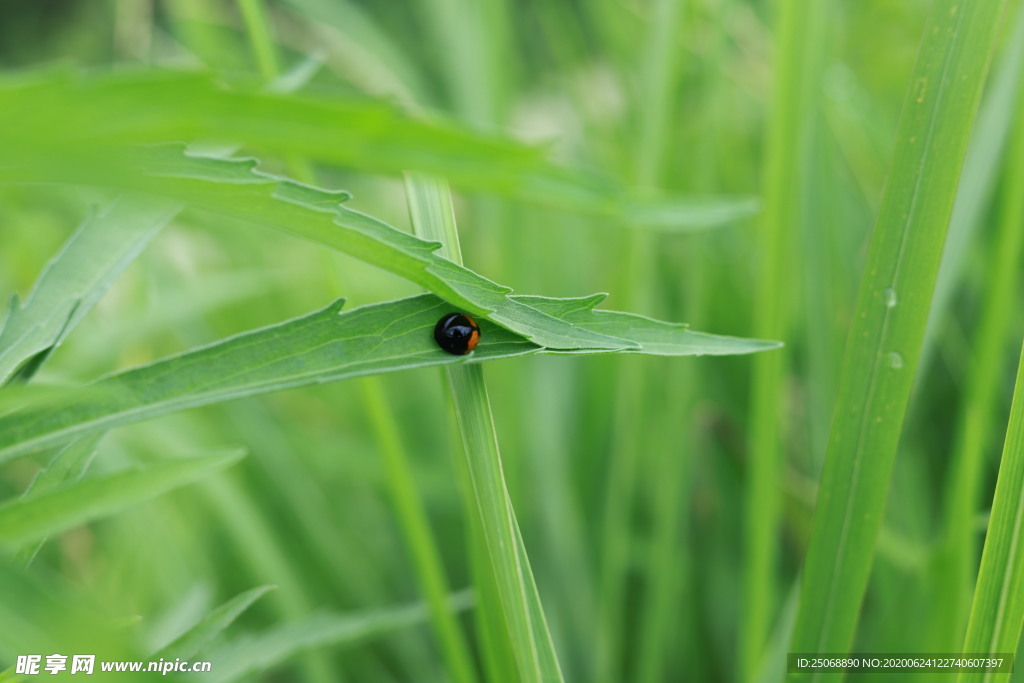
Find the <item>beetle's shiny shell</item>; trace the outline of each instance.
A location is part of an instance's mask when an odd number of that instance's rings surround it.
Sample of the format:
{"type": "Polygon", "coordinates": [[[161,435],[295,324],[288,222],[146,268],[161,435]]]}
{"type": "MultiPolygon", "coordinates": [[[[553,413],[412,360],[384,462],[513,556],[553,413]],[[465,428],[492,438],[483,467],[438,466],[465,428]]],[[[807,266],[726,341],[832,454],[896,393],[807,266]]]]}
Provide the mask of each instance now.
{"type": "Polygon", "coordinates": [[[459,313],[450,313],[440,319],[434,329],[434,338],[439,347],[449,353],[456,355],[466,355],[475,349],[480,339],[480,330],[473,318],[465,314],[459,313]]]}

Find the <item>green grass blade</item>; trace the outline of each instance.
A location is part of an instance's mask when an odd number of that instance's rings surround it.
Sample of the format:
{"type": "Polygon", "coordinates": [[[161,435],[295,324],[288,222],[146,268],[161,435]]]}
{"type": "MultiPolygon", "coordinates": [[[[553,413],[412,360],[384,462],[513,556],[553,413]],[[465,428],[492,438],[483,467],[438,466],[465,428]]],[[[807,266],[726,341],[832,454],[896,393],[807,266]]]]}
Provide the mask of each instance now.
{"type": "Polygon", "coordinates": [[[237,595],[213,610],[198,623],[153,654],[150,659],[163,658],[169,660],[176,658],[189,659],[228,627],[257,600],[275,587],[267,585],[254,588],[237,595]]]}
{"type": "Polygon", "coordinates": [[[930,312],[921,362],[922,367],[927,367],[942,322],[947,318],[951,300],[961,279],[964,262],[970,252],[969,246],[983,227],[985,212],[996,187],[1002,158],[1015,121],[1020,122],[1020,107],[1014,107],[1024,86],[1024,6],[1018,5],[1015,20],[1006,43],[1005,53],[998,61],[998,69],[993,69],[992,84],[985,96],[965,159],[930,312]]]}
{"type": "MultiPolygon", "coordinates": [[[[481,366],[448,367],[447,378],[468,468],[474,506],[466,514],[479,516],[481,533],[486,547],[508,633],[519,670],[520,681],[563,681],[558,661],[504,478],[496,431],[481,366]]],[[[406,177],[411,218],[417,233],[441,241],[447,255],[456,261],[462,262],[451,195],[445,183],[431,178],[422,178],[411,174],[406,177]]]]}
{"type": "Polygon", "coordinates": [[[0,329],[0,384],[17,372],[22,379],[27,379],[66,336],[92,308],[113,282],[132,262],[153,237],[176,214],[177,208],[163,202],[145,201],[121,197],[90,216],[67,241],[63,247],[44,270],[23,306],[13,304],[4,324],[0,329]]]}
{"type": "Polygon", "coordinates": [[[261,75],[266,81],[270,81],[278,75],[280,70],[268,20],[261,0],[238,0],[237,4],[247,27],[248,38],[261,75]]]}
{"type": "Polygon", "coordinates": [[[805,562],[800,607],[791,652],[845,652],[851,646],[868,577],[903,420],[918,363],[931,298],[967,143],[1002,14],[1004,2],[966,3],[959,0],[937,0],[926,28],[900,120],[894,160],[870,245],[845,356],[840,391],[821,482],[810,544],[805,562]]]}
{"type": "Polygon", "coordinates": [[[388,103],[376,100],[223,89],[212,78],[192,73],[145,71],[98,76],[49,70],[0,82],[0,142],[8,165],[60,164],[73,155],[84,155],[95,167],[113,150],[134,144],[153,144],[200,139],[242,145],[262,152],[329,163],[371,172],[398,174],[407,168],[446,176],[459,186],[586,215],[620,219],[667,230],[701,229],[751,215],[757,208],[749,197],[661,197],[629,190],[592,171],[559,166],[546,161],[543,150],[500,137],[479,135],[454,124],[409,116],[388,103]]]}
{"type": "MultiPolygon", "coordinates": [[[[967,621],[971,583],[977,569],[977,527],[978,499],[986,467],[986,454],[992,444],[994,416],[998,414],[998,397],[1007,373],[1004,350],[1006,340],[1012,337],[1012,322],[1019,305],[1020,263],[1024,239],[1024,194],[1016,189],[1024,186],[1024,69],[1020,69],[1016,125],[1006,153],[1005,188],[999,205],[980,317],[973,340],[964,393],[964,403],[957,420],[952,460],[945,490],[945,509],[941,542],[935,567],[936,594],[946,596],[936,607],[938,612],[932,622],[939,634],[937,644],[952,648],[961,641],[967,621]]],[[[1024,9],[1022,5],[1020,26],[1024,29],[1024,9]]]]}
{"type": "MultiPolygon", "coordinates": [[[[978,578],[963,652],[988,654],[1016,652],[1024,623],[1024,349],[1022,349],[1011,412],[978,578]]],[[[991,673],[962,673],[959,681],[990,681],[996,677],[991,673]]]]}
{"type": "MultiPolygon", "coordinates": [[[[218,683],[240,680],[251,680],[258,673],[272,668],[303,652],[319,648],[344,646],[423,623],[427,618],[427,609],[422,605],[386,608],[351,614],[319,613],[294,622],[281,624],[258,634],[242,637],[205,655],[214,663],[209,677],[218,683]]],[[[471,594],[464,592],[451,595],[451,608],[458,611],[468,608],[473,603],[471,594]]]]}
{"type": "Polygon", "coordinates": [[[135,470],[86,480],[55,490],[31,494],[0,506],[0,545],[17,546],[32,542],[122,510],[155,497],[170,490],[210,475],[235,463],[244,455],[241,451],[227,454],[160,463],[135,470]]]}
{"type": "Polygon", "coordinates": [[[505,485],[491,411],[480,365],[454,369],[447,374],[464,450],[468,461],[476,507],[470,514],[478,514],[482,522],[482,532],[495,576],[498,592],[522,681],[561,681],[562,677],[525,550],[522,546],[515,514],[505,485]]]}
{"type": "MultiPolygon", "coordinates": [[[[759,232],[760,261],[753,330],[777,338],[788,338],[792,329],[793,304],[798,292],[795,276],[802,262],[798,238],[806,221],[817,118],[823,56],[827,1],[821,0],[807,4],[783,2],[778,7],[776,84],[763,173],[765,209],[759,232]]],[[[740,674],[743,681],[755,680],[777,606],[778,580],[777,556],[783,504],[782,483],[785,462],[781,431],[785,412],[785,380],[790,360],[785,352],[757,357],[753,362],[751,423],[745,508],[743,580],[744,608],[739,640],[740,674]]]]}
{"type": "MultiPolygon", "coordinates": [[[[192,407],[306,385],[371,374],[431,366],[450,366],[549,351],[481,318],[481,342],[472,354],[457,357],[439,349],[433,339],[433,329],[440,317],[452,311],[452,305],[430,294],[410,298],[357,308],[339,315],[341,302],[300,318],[243,334],[179,355],[108,377],[64,399],[48,395],[21,409],[0,416],[0,461],[65,442],[84,434],[192,407]]],[[[776,348],[776,343],[696,333],[677,325],[623,313],[588,310],[599,298],[552,300],[530,297],[528,301],[575,320],[570,327],[592,326],[631,337],[640,352],[679,355],[725,355],[751,353],[776,348]]]]}
{"type": "Polygon", "coordinates": [[[773,683],[784,680],[787,661],[786,655],[788,650],[797,616],[800,582],[798,577],[792,584],[786,593],[778,617],[771,634],[765,645],[757,675],[753,680],[757,683],[773,683]]]}
{"type": "MultiPolygon", "coordinates": [[[[592,308],[605,299],[603,293],[587,297],[571,298],[557,298],[528,295],[512,295],[513,299],[579,327],[632,342],[637,346],[620,350],[620,352],[662,356],[703,355],[729,355],[774,349],[780,347],[782,343],[710,334],[689,330],[687,324],[664,322],[636,314],[622,312],[597,310],[592,308]]],[[[587,353],[586,349],[573,350],[547,349],[545,353],[560,354],[587,353]]]]}

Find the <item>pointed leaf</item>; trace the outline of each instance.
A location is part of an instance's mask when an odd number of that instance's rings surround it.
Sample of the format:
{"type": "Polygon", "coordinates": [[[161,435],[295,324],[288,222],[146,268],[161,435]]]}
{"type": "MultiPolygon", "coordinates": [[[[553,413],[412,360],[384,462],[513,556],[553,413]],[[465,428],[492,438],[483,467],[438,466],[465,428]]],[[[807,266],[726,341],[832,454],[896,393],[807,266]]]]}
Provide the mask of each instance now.
{"type": "MultiPolygon", "coordinates": [[[[370,216],[339,205],[349,197],[348,193],[327,191],[257,172],[255,160],[201,157],[185,154],[180,146],[172,146],[133,152],[131,162],[106,178],[121,187],[151,192],[211,211],[273,227],[330,246],[418,284],[475,315],[483,315],[541,345],[552,348],[571,349],[585,347],[619,349],[636,345],[631,342],[580,329],[506,297],[510,290],[435,254],[438,244],[421,240],[370,216]],[[126,173],[126,166],[136,169],[126,173]]],[[[44,169],[46,179],[89,183],[96,170],[67,161],[58,168],[44,169]],[[58,179],[52,173],[62,174],[58,179]]]]}
{"type": "Polygon", "coordinates": [[[44,269],[31,294],[22,307],[12,302],[11,309],[0,331],[0,384],[21,369],[20,377],[26,379],[89,311],[114,281],[135,258],[150,240],[173,216],[178,209],[166,202],[120,198],[88,218],[44,269]]]}
{"type": "MultiPolygon", "coordinates": [[[[1011,661],[1019,643],[1024,622],[1024,349],[1022,349],[1009,421],[973,603],[963,652],[985,655],[1006,653],[1011,661]]],[[[961,681],[990,681],[996,678],[993,672],[978,672],[959,676],[961,681]]]]}
{"type": "MultiPolygon", "coordinates": [[[[179,355],[111,376],[65,398],[46,395],[34,403],[0,417],[0,461],[73,439],[88,433],[196,406],[319,382],[333,381],[355,376],[422,367],[477,362],[550,351],[485,319],[478,319],[482,340],[472,354],[457,357],[440,350],[433,339],[433,328],[441,316],[454,310],[452,305],[430,294],[362,307],[340,314],[341,302],[299,318],[249,332],[179,355]]],[[[660,355],[743,354],[775,348],[777,343],[708,335],[635,315],[589,310],[602,297],[562,300],[527,297],[533,305],[542,306],[559,315],[575,316],[571,331],[588,324],[612,328],[642,352],[649,346],[660,355]]]]}
{"type": "Polygon", "coordinates": [[[161,658],[168,660],[176,658],[189,659],[229,626],[257,600],[270,590],[274,590],[276,586],[264,585],[249,590],[237,595],[219,606],[193,627],[151,656],[151,660],[161,658]]]}

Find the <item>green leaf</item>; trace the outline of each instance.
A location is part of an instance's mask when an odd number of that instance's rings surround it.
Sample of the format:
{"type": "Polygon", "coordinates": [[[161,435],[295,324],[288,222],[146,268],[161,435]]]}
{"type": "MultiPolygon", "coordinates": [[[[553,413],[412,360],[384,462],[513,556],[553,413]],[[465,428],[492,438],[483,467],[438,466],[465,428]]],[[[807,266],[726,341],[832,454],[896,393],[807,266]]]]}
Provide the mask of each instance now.
{"type": "Polygon", "coordinates": [[[852,643],[870,571],[900,435],[924,336],[928,312],[965,153],[1005,2],[964,2],[960,0],[936,0],[924,34],[906,97],[894,157],[869,249],[848,340],[833,425],[819,489],[812,534],[804,567],[799,613],[790,652],[845,653],[852,643]]]}
{"type": "Polygon", "coordinates": [[[176,214],[177,208],[164,202],[126,198],[119,198],[89,217],[71,237],[44,270],[24,305],[19,307],[15,298],[0,332],[0,384],[13,376],[27,379],[95,304],[114,281],[135,258],[152,238],[176,214]]]}
{"type": "Polygon", "coordinates": [[[994,71],[983,101],[966,155],[929,316],[922,356],[922,366],[927,367],[938,336],[937,332],[951,309],[950,302],[961,279],[964,263],[971,252],[969,246],[986,224],[984,217],[999,179],[999,172],[1004,154],[1009,161],[1013,159],[1009,138],[1014,125],[1020,126],[1020,106],[1021,92],[1024,88],[1024,7],[1018,7],[1012,30],[1006,39],[1006,49],[994,71]]]}
{"type": "Polygon", "coordinates": [[[24,496],[39,495],[61,488],[65,483],[81,479],[91,463],[103,434],[99,433],[72,443],[62,449],[55,455],[46,468],[39,472],[25,491],[24,496]]]}
{"type": "MultiPolygon", "coordinates": [[[[270,226],[342,251],[416,283],[473,314],[486,317],[546,347],[570,349],[584,347],[619,349],[634,345],[628,341],[578,329],[505,296],[510,290],[435,254],[438,244],[421,240],[367,215],[339,205],[349,197],[348,193],[326,191],[255,171],[255,159],[235,160],[185,155],[180,147],[165,147],[133,152],[130,172],[123,167],[106,178],[121,186],[160,194],[204,209],[270,226]]],[[[35,179],[64,180],[87,183],[95,170],[66,161],[58,167],[44,169],[45,176],[35,179]]]]}
{"type": "MultiPolygon", "coordinates": [[[[423,623],[427,618],[426,606],[418,605],[380,609],[345,615],[326,613],[317,614],[297,622],[282,624],[255,635],[243,637],[206,655],[214,664],[210,675],[216,683],[239,680],[252,680],[255,674],[281,663],[298,654],[311,649],[345,645],[423,623]]],[[[473,604],[472,592],[464,591],[451,595],[452,610],[462,611],[473,604]]]]}
{"type": "MultiPolygon", "coordinates": [[[[756,352],[781,346],[779,342],[772,342],[704,333],[689,330],[687,324],[661,321],[637,314],[614,311],[592,310],[606,298],[606,294],[597,294],[586,297],[574,298],[556,298],[528,295],[512,295],[513,299],[548,314],[571,323],[576,327],[635,342],[638,346],[616,350],[620,352],[663,356],[702,355],[731,355],[756,352]]],[[[565,350],[546,349],[547,353],[583,354],[600,352],[596,349],[565,350]]]]}
{"type": "Polygon", "coordinates": [[[242,451],[226,454],[166,462],[147,466],[139,469],[82,481],[57,490],[34,493],[0,506],[0,545],[13,546],[29,543],[111,514],[157,496],[167,491],[207,476],[236,462],[243,456],[242,451]]]}
{"type": "MultiPolygon", "coordinates": [[[[187,408],[319,382],[333,381],[355,376],[422,367],[471,363],[541,352],[553,352],[484,319],[479,319],[481,342],[472,354],[457,357],[440,350],[433,340],[433,328],[440,317],[454,309],[450,303],[426,294],[395,301],[361,307],[340,314],[340,301],[312,314],[249,332],[157,362],[110,376],[63,399],[47,393],[34,403],[0,417],[0,461],[59,444],[89,433],[187,408]]],[[[714,355],[750,353],[778,347],[777,343],[709,335],[635,315],[589,310],[590,322],[584,309],[597,303],[601,297],[563,300],[528,297],[531,303],[578,320],[569,326],[589,324],[614,330],[643,352],[646,344],[658,353],[676,355],[714,355]]]]}
{"type": "MultiPolygon", "coordinates": [[[[1024,349],[1022,349],[1008,428],[972,607],[963,651],[967,653],[993,654],[998,653],[1015,653],[1024,623],[1024,349]]],[[[992,672],[961,674],[960,681],[988,681],[993,679],[992,672]]]]}
{"type": "Polygon", "coordinates": [[[257,600],[270,590],[274,590],[276,586],[264,585],[243,592],[217,607],[198,623],[173,641],[149,657],[150,660],[161,658],[168,660],[176,658],[189,659],[229,626],[257,600]]]}
{"type": "MultiPolygon", "coordinates": [[[[974,523],[980,504],[981,483],[988,473],[990,453],[994,444],[997,409],[1011,360],[1004,351],[1008,339],[1013,339],[1013,325],[1019,305],[1020,257],[1024,243],[1024,193],[1004,191],[988,221],[980,220],[983,190],[978,177],[991,179],[995,172],[992,158],[1005,157],[1002,182],[1005,188],[1024,188],[1024,5],[1019,5],[1012,40],[1003,59],[1003,72],[989,90],[989,119],[980,113],[973,140],[975,164],[969,149],[950,229],[950,240],[955,239],[959,214],[963,241],[967,241],[973,228],[980,230],[983,223],[991,231],[991,244],[987,249],[985,285],[979,296],[979,311],[971,332],[969,363],[947,471],[945,493],[941,507],[943,514],[942,540],[934,556],[934,591],[945,599],[935,602],[933,616],[926,620],[936,635],[937,648],[947,649],[961,644],[969,614],[972,584],[977,572],[980,540],[974,523]],[[1013,89],[1006,84],[1005,74],[1014,77],[1017,102],[1002,102],[1013,89]],[[1016,121],[1009,141],[1003,137],[1010,121],[1016,121]],[[1006,121],[990,120],[1004,113],[1006,121]],[[1004,155],[994,152],[1005,145],[1004,155]]],[[[935,296],[942,296],[943,270],[956,271],[953,263],[969,250],[962,243],[953,250],[947,242],[935,296]]],[[[933,301],[928,325],[935,326],[939,309],[933,301]]],[[[921,364],[926,363],[929,345],[927,332],[921,364]]]]}
{"type": "MultiPolygon", "coordinates": [[[[818,131],[820,95],[828,58],[826,50],[830,2],[779,3],[775,15],[775,56],[773,97],[766,128],[762,180],[765,210],[756,229],[756,289],[752,301],[753,329],[758,336],[786,339],[800,330],[793,323],[801,291],[798,275],[808,260],[821,258],[811,239],[802,244],[799,235],[816,232],[812,198],[821,192],[814,186],[815,170],[822,153],[818,131]]],[[[743,607],[739,621],[740,679],[752,681],[758,672],[778,602],[779,537],[783,524],[785,474],[787,466],[784,420],[779,418],[789,410],[785,395],[793,355],[780,353],[758,357],[752,364],[748,444],[750,469],[746,476],[741,601],[743,607]]],[[[810,320],[822,314],[813,308],[805,313],[810,320]]],[[[813,368],[808,374],[814,381],[820,377],[813,368]]]]}
{"type": "Polygon", "coordinates": [[[0,148],[5,149],[5,164],[60,164],[72,156],[87,156],[96,164],[114,147],[201,139],[243,145],[258,151],[395,175],[405,170],[419,170],[447,177],[458,186],[551,207],[673,230],[703,228],[750,215],[757,209],[751,198],[702,197],[693,199],[642,195],[625,190],[613,181],[589,171],[559,166],[544,160],[544,151],[504,138],[479,134],[438,118],[412,117],[389,103],[363,98],[293,94],[259,90],[229,91],[205,74],[149,70],[100,75],[51,70],[19,75],[0,83],[0,148]]]}
{"type": "MultiPolygon", "coordinates": [[[[83,477],[96,452],[97,445],[104,435],[104,432],[95,432],[72,442],[57,452],[46,468],[40,471],[24,493],[22,498],[32,495],[40,495],[60,488],[69,482],[77,481],[83,477]]],[[[20,556],[28,563],[34,558],[45,541],[44,537],[21,549],[20,556]]]]}

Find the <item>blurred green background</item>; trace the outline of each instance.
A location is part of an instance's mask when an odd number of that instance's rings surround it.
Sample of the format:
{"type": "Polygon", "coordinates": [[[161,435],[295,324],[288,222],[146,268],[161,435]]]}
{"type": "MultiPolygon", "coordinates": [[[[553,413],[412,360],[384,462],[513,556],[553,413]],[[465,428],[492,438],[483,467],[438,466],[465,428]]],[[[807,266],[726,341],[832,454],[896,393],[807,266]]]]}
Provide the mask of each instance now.
{"type": "MultiPolygon", "coordinates": [[[[757,1],[412,0],[385,3],[315,0],[264,2],[277,66],[260,63],[238,4],[220,0],[7,0],[0,9],[0,66],[6,73],[65,62],[97,70],[149,67],[205,70],[227,85],[273,81],[274,74],[305,68],[304,92],[378,97],[473,130],[545,145],[554,160],[595,170],[626,185],[685,194],[760,195],[775,73],[774,3],[757,1]],[[667,62],[652,66],[651,46],[668,20],[667,62]]],[[[527,357],[491,363],[485,369],[508,483],[566,681],[722,681],[748,678],[741,663],[745,514],[751,474],[750,418],[752,358],[612,357],[527,357]]],[[[4,565],[0,601],[17,594],[24,626],[56,634],[90,618],[137,619],[115,630],[107,646],[120,653],[156,648],[232,596],[259,585],[277,585],[213,643],[218,648],[324,612],[355,615],[418,603],[421,589],[396,517],[361,379],[206,407],[115,430],[103,438],[93,470],[100,473],[166,457],[243,446],[250,457],[215,477],[50,540],[30,568],[4,565]]],[[[804,553],[845,342],[866,247],[892,153],[895,128],[930,2],[864,0],[832,4],[823,25],[821,81],[809,177],[798,177],[806,204],[787,265],[786,368],[776,400],[781,449],[781,515],[767,637],[782,632],[804,553]]],[[[319,246],[239,221],[188,210],[164,228],[36,377],[40,384],[77,383],[304,313],[344,296],[350,307],[414,294],[417,286],[319,246]]],[[[607,305],[721,334],[756,336],[761,245],[756,217],[704,232],[653,233],[622,220],[578,215],[466,190],[455,197],[466,266],[520,292],[564,296],[610,291],[607,305]]],[[[941,274],[950,295],[934,318],[904,433],[856,646],[862,651],[932,650],[924,631],[938,597],[928,592],[930,550],[940,530],[950,455],[992,256],[992,206],[1014,191],[994,177],[955,270],[941,274]]],[[[382,387],[453,590],[473,585],[455,458],[461,456],[441,374],[431,368],[382,376],[382,387]]],[[[429,625],[423,621],[364,639],[329,638],[238,679],[278,681],[452,681],[429,625]]],[[[74,188],[0,185],[0,295],[26,295],[43,267],[89,211],[95,198],[74,188]]],[[[304,167],[321,186],[352,191],[351,206],[407,229],[409,221],[401,178],[262,156],[263,168],[286,175],[304,167]]],[[[992,406],[982,500],[989,501],[1013,383],[1011,369],[1024,324],[1018,311],[999,345],[1005,379],[992,406]]],[[[42,455],[2,465],[0,499],[19,495],[45,461],[42,455]]],[[[478,664],[487,669],[471,610],[460,617],[478,664]]],[[[0,668],[14,660],[0,631],[0,668]]],[[[1011,40],[1005,38],[995,60],[1003,65],[1011,40]]]]}

